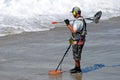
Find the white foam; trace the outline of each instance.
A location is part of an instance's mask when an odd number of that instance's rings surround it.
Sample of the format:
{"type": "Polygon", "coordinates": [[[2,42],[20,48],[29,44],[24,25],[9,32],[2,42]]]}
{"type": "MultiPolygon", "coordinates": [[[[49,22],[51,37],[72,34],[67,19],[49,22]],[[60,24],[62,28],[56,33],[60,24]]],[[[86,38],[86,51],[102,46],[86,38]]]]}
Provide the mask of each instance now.
{"type": "MultiPolygon", "coordinates": [[[[80,7],[82,11],[82,15],[85,17],[90,17],[94,15],[97,11],[101,10],[103,12],[102,19],[107,19],[114,16],[120,16],[120,5],[119,7],[120,0],[108,0],[110,1],[104,0],[0,0],[0,26],[2,30],[3,28],[2,24],[9,26],[13,26],[11,27],[15,29],[13,29],[13,34],[15,30],[19,28],[23,31],[41,31],[43,28],[44,30],[46,29],[48,30],[49,29],[53,26],[49,24],[52,23],[50,22],[55,20],[57,21],[64,20],[66,18],[71,18],[71,16],[72,16],[70,12],[73,7],[76,6],[80,7]]],[[[9,29],[4,29],[7,30],[9,29]]]]}

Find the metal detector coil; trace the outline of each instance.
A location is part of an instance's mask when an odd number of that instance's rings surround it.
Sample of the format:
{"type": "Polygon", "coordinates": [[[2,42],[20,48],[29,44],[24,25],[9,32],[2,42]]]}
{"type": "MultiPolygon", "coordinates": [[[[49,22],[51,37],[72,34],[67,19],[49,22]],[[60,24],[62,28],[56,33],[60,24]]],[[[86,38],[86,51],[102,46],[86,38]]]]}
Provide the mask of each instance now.
{"type": "Polygon", "coordinates": [[[100,17],[101,19],[102,11],[98,11],[94,16],[89,18],[84,18],[91,21],[92,21],[96,23],[99,23],[100,17]]]}
{"type": "Polygon", "coordinates": [[[94,15],[93,22],[98,23],[101,17],[102,13],[102,11],[99,11],[94,15]]]}

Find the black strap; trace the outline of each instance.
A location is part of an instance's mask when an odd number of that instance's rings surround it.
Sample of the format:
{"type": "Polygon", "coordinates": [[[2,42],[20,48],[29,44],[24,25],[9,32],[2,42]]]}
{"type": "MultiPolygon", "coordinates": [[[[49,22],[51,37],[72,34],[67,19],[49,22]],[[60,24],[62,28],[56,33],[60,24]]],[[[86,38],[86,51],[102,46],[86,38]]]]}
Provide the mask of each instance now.
{"type": "Polygon", "coordinates": [[[87,31],[86,27],[87,29],[87,25],[84,19],[83,20],[83,27],[81,31],[82,32],[83,31],[87,31]]]}

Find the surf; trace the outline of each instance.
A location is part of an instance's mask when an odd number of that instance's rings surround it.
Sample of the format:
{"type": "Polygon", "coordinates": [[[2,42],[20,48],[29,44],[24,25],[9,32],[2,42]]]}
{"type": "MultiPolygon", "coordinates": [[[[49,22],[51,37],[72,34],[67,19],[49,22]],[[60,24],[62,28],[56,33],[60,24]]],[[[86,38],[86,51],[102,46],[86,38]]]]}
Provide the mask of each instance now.
{"type": "Polygon", "coordinates": [[[89,17],[94,15],[97,11],[101,10],[103,12],[102,19],[108,19],[112,17],[119,16],[120,16],[120,5],[119,7],[120,0],[115,0],[117,1],[111,0],[107,1],[103,0],[98,1],[94,0],[70,0],[72,1],[66,0],[28,0],[0,0],[0,36],[15,34],[25,32],[33,32],[51,30],[49,29],[54,28],[54,26],[50,24],[52,20],[53,21],[55,20],[59,21],[63,20],[66,18],[72,18],[72,16],[70,12],[73,7],[76,6],[80,7],[82,11],[82,15],[85,17],[89,17]]]}

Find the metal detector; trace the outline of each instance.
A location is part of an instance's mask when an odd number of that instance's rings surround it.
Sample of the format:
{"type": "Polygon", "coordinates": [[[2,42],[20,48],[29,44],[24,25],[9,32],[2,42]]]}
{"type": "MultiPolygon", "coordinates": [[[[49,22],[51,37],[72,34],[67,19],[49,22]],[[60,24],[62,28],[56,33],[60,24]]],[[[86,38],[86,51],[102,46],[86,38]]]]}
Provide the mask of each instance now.
{"type": "MultiPolygon", "coordinates": [[[[96,23],[99,23],[100,17],[101,19],[102,11],[98,11],[93,17],[85,18],[84,19],[92,21],[96,23]]],[[[59,22],[53,21],[52,24],[63,23],[64,21],[59,22]]],[[[72,21],[74,20],[69,20],[72,21]]]]}

